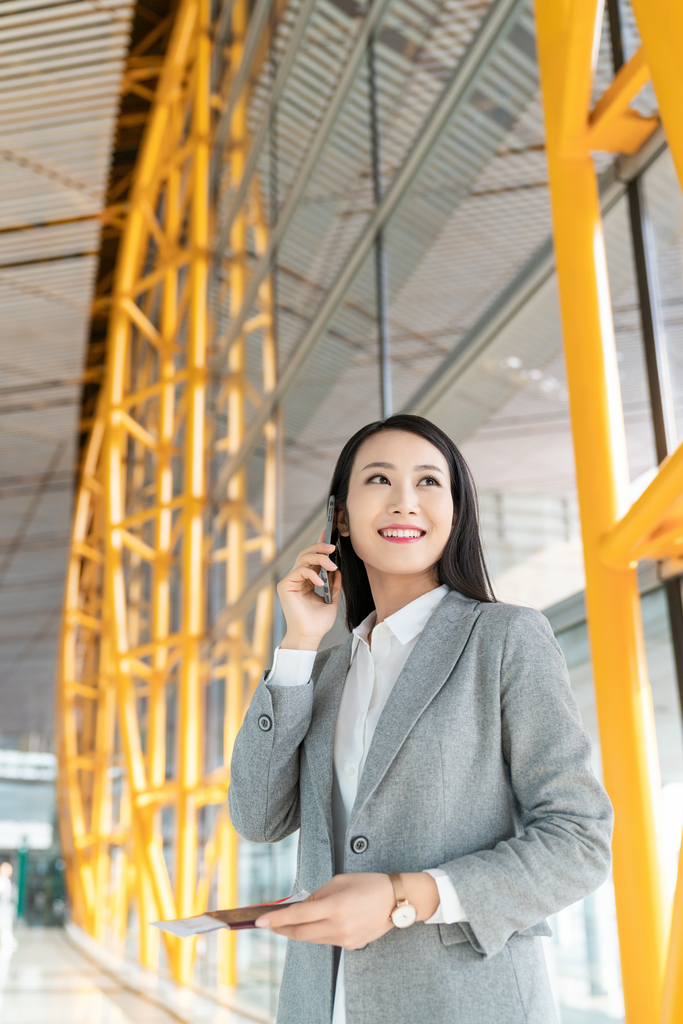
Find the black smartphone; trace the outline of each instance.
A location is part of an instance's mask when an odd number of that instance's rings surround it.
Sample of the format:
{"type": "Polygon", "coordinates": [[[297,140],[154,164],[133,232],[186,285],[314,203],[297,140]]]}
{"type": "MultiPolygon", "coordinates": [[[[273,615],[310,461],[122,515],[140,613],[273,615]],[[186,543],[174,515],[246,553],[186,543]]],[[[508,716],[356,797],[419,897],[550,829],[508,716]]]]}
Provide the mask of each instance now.
{"type": "MultiPolygon", "coordinates": [[[[331,495],[328,502],[327,511],[327,516],[324,540],[324,544],[330,544],[334,523],[335,501],[335,496],[331,495]]],[[[327,569],[320,567],[319,575],[323,581],[323,588],[316,587],[316,592],[320,593],[322,589],[321,595],[327,604],[332,603],[332,596],[328,573],[327,569]]]]}

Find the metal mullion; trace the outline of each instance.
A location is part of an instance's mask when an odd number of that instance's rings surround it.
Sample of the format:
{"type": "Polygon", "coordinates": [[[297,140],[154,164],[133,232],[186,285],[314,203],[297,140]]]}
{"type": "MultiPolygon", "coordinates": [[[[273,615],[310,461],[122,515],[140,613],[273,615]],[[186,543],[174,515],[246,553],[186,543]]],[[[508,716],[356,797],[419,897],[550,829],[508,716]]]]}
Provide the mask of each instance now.
{"type": "MultiPolygon", "coordinates": [[[[379,350],[379,380],[381,419],[386,420],[392,413],[392,389],[387,308],[388,299],[386,258],[382,227],[376,233],[374,248],[374,258],[377,326],[379,350]]],[[[377,79],[375,57],[375,38],[371,37],[368,46],[368,91],[370,123],[372,179],[375,209],[381,204],[383,189],[377,102],[377,79]]]]}
{"type": "Polygon", "coordinates": [[[635,178],[628,186],[627,190],[636,276],[640,305],[640,313],[644,352],[646,363],[657,460],[659,464],[676,447],[675,420],[671,392],[668,360],[659,313],[660,303],[657,284],[656,257],[650,227],[644,207],[641,178],[635,178]]]}
{"type": "MultiPolygon", "coordinates": [[[[675,424],[670,398],[670,383],[668,363],[658,315],[658,293],[649,227],[644,221],[641,180],[637,178],[628,185],[629,209],[639,300],[643,346],[647,370],[650,405],[657,459],[659,465],[675,446],[675,424]]],[[[683,716],[683,607],[680,576],[665,579],[663,586],[666,596],[680,707],[683,716]]]]}

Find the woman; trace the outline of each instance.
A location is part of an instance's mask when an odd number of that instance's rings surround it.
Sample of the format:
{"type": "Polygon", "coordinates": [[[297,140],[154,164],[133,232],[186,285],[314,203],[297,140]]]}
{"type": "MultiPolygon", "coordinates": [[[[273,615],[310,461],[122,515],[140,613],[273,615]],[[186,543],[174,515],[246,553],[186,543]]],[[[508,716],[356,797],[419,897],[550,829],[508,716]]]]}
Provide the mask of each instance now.
{"type": "Polygon", "coordinates": [[[310,899],[264,916],[257,923],[289,938],[278,1014],[278,1024],[544,1024],[557,1021],[539,936],[551,934],[544,917],[587,895],[604,881],[610,864],[611,806],[590,768],[590,742],[571,694],[564,658],[542,613],[494,601],[481,552],[474,490],[464,458],[443,431],[421,417],[401,415],[368,425],[351,438],[339,457],[330,491],[336,496],[336,547],[319,542],[303,551],[278,589],[288,629],[269,672],[259,684],[235,744],[228,801],[235,829],[251,842],[275,842],[301,829],[295,890],[311,891],[310,899]],[[338,647],[315,654],[323,637],[333,625],[342,588],[351,637],[338,647]],[[322,566],[334,581],[331,606],[314,593],[322,566]]]}

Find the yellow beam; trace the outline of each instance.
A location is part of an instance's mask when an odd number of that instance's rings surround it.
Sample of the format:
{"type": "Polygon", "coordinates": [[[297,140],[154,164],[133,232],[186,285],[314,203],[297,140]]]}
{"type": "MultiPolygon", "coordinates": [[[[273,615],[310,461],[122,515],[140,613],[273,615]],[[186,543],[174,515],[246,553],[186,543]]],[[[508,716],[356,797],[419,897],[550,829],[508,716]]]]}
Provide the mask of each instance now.
{"type": "Polygon", "coordinates": [[[601,150],[611,152],[633,153],[643,144],[659,123],[657,118],[646,118],[630,108],[630,104],[647,82],[650,76],[642,46],[619,71],[609,87],[596,104],[589,117],[586,144],[587,150],[601,150]]]}
{"type": "MultiPolygon", "coordinates": [[[[626,568],[638,561],[638,550],[649,542],[656,543],[656,532],[664,523],[666,515],[680,500],[683,493],[683,444],[677,450],[662,463],[655,477],[638,499],[634,502],[626,513],[601,540],[599,548],[601,557],[606,565],[616,568],[626,568]]],[[[683,523],[681,523],[678,533],[683,533],[683,523]]]]}
{"type": "MultiPolygon", "coordinates": [[[[203,543],[205,431],[209,222],[208,217],[208,194],[210,99],[209,81],[211,50],[208,33],[210,25],[208,0],[200,0],[198,49],[194,69],[195,76],[192,133],[194,145],[193,184],[191,211],[191,246],[195,255],[190,267],[191,289],[189,320],[185,467],[187,493],[183,556],[184,601],[182,614],[185,649],[180,672],[178,712],[181,726],[178,775],[180,792],[177,806],[177,869],[176,898],[178,915],[189,917],[194,911],[197,870],[197,810],[195,798],[201,775],[200,752],[201,645],[204,626],[203,578],[204,574],[203,543]]],[[[195,950],[195,942],[179,943],[176,976],[182,981],[190,981],[195,950]]]]}
{"type": "MultiPolygon", "coordinates": [[[[244,469],[228,483],[227,502],[224,508],[227,550],[225,585],[228,604],[235,602],[244,588],[246,567],[244,548],[246,525],[242,511],[246,503],[246,473],[244,469]]],[[[239,723],[238,718],[243,686],[241,663],[245,623],[241,620],[232,624],[229,635],[231,655],[225,680],[225,716],[223,726],[224,761],[228,764],[239,723]]],[[[238,450],[244,437],[246,422],[246,399],[243,382],[245,366],[245,334],[236,340],[229,354],[229,375],[226,388],[228,421],[227,442],[229,453],[238,450]]],[[[248,211],[244,205],[233,221],[230,233],[230,249],[234,255],[229,265],[230,311],[233,316],[240,309],[247,284],[248,211]]],[[[229,902],[237,893],[237,859],[238,839],[225,815],[219,817],[217,837],[218,855],[217,890],[220,905],[235,905],[229,902]]],[[[234,104],[230,132],[229,178],[232,189],[237,190],[243,174],[247,155],[247,93],[245,89],[234,104]]],[[[235,0],[232,13],[231,65],[236,70],[242,58],[248,19],[247,0],[235,0]]],[[[218,979],[221,984],[234,984],[236,980],[236,947],[234,934],[227,932],[218,936],[219,966],[218,979]]]]}
{"type": "Polygon", "coordinates": [[[604,779],[615,807],[614,878],[626,1014],[629,1024],[649,1024],[659,1004],[666,952],[667,913],[657,837],[656,813],[660,784],[653,710],[647,671],[636,572],[604,566],[599,550],[602,538],[612,530],[627,507],[629,481],[624,428],[606,260],[595,173],[584,144],[588,114],[587,83],[591,81],[595,41],[600,27],[601,5],[571,0],[536,0],[538,46],[545,118],[555,246],[586,573],[586,600],[604,779]]]}
{"type": "MultiPolygon", "coordinates": [[[[545,24],[544,31],[547,35],[544,45],[554,54],[556,63],[552,73],[563,81],[571,82],[571,88],[562,90],[556,97],[553,128],[563,157],[568,158],[585,155],[586,124],[592,89],[593,74],[597,60],[600,33],[599,20],[596,15],[597,8],[602,9],[602,3],[597,0],[557,0],[553,19],[545,24]]],[[[537,11],[542,6],[537,2],[537,11]]]]}

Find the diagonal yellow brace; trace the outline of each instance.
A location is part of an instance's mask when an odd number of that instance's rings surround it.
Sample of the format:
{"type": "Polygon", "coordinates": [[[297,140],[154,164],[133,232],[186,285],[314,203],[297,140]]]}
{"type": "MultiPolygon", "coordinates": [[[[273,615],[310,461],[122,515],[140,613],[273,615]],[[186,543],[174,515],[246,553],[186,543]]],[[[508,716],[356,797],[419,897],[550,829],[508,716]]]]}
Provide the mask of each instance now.
{"type": "Polygon", "coordinates": [[[651,77],[642,46],[619,71],[610,86],[596,104],[589,117],[586,144],[588,150],[601,150],[611,152],[633,153],[642,145],[659,124],[658,118],[646,118],[630,108],[630,104],[651,77]]]}
{"type": "Polygon", "coordinates": [[[681,497],[683,493],[683,444],[662,463],[655,478],[622,518],[602,540],[599,548],[601,557],[606,564],[615,568],[627,568],[636,560],[635,551],[660,526],[666,514],[681,497]]]}

